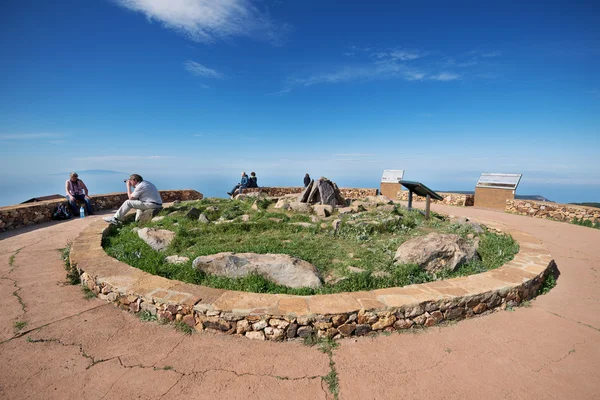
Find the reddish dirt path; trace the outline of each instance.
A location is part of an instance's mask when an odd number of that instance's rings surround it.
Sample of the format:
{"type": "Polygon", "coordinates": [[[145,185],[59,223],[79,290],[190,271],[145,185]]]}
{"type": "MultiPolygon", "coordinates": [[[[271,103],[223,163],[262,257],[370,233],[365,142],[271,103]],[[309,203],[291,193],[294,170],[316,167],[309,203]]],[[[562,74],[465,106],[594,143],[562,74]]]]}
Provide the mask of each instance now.
{"type": "MultiPolygon", "coordinates": [[[[298,343],[259,342],[222,335],[205,334],[184,335],[167,326],[142,322],[134,316],[96,299],[86,300],[80,288],[64,284],[65,274],[58,250],[75,237],[94,217],[0,234],[0,399],[82,399],[261,398],[332,398],[321,378],[330,372],[328,355],[298,343]],[[15,336],[15,321],[27,322],[26,326],[15,336]]],[[[534,235],[543,240],[555,259],[561,274],[555,289],[531,302],[531,306],[493,314],[415,333],[342,340],[332,355],[339,381],[340,399],[439,399],[524,398],[589,399],[600,398],[600,231],[567,224],[476,209],[434,206],[439,212],[499,222],[534,235]]]]}

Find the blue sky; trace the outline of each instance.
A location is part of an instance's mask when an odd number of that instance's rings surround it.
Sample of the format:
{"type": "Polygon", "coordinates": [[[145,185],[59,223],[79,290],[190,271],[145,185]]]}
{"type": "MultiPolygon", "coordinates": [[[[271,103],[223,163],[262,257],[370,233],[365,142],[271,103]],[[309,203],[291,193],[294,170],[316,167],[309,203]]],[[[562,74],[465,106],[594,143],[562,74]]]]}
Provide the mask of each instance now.
{"type": "Polygon", "coordinates": [[[79,0],[47,2],[24,0],[0,3],[0,189],[6,193],[22,182],[37,196],[35,179],[60,171],[99,169],[135,172],[171,188],[190,187],[215,195],[215,182],[223,181],[218,194],[238,180],[240,171],[257,171],[261,185],[297,185],[307,171],[314,177],[327,176],[342,186],[377,186],[383,169],[406,169],[406,179],[420,180],[437,189],[472,190],[481,172],[523,173],[519,194],[537,193],[559,201],[600,201],[600,23],[600,2],[501,2],[370,2],[210,0],[79,0]]]}

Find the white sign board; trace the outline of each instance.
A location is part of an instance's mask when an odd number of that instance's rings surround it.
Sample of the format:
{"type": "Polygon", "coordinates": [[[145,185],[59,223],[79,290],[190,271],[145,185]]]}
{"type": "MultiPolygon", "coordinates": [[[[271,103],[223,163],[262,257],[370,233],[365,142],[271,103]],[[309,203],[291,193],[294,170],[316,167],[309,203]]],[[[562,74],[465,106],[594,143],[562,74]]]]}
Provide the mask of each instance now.
{"type": "Polygon", "coordinates": [[[476,187],[480,187],[497,188],[503,189],[516,190],[522,176],[522,174],[513,174],[491,173],[482,173],[482,174],[477,183],[476,187]]]}
{"type": "Polygon", "coordinates": [[[404,171],[405,170],[384,170],[383,175],[381,179],[381,183],[398,183],[398,181],[403,179],[404,171]]]}

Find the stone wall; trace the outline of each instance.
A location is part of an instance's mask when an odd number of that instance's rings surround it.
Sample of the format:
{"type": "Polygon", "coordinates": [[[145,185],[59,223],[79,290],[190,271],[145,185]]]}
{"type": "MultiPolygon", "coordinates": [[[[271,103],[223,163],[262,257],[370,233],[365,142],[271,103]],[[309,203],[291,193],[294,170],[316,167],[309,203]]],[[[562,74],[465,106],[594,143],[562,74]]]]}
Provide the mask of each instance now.
{"type": "MultiPolygon", "coordinates": [[[[261,193],[267,196],[274,197],[280,197],[291,194],[299,194],[303,192],[304,188],[302,187],[261,187],[259,188],[252,188],[244,189],[242,193],[261,193]]],[[[347,199],[360,199],[369,196],[374,196],[378,194],[378,189],[352,188],[340,188],[341,196],[347,199]]]]}
{"type": "Polygon", "coordinates": [[[543,202],[527,200],[507,200],[505,211],[507,212],[539,218],[570,222],[575,218],[591,221],[593,223],[600,222],[600,210],[599,208],[543,202]]]}
{"type": "MultiPolygon", "coordinates": [[[[444,198],[443,201],[436,200],[432,199],[431,202],[433,203],[449,205],[456,206],[474,206],[474,194],[466,194],[448,193],[438,192],[444,198]]],[[[408,191],[404,190],[399,193],[397,199],[404,201],[408,201],[408,191]]],[[[419,196],[413,194],[413,202],[425,202],[427,198],[419,196]]]]}
{"type": "MultiPolygon", "coordinates": [[[[64,203],[66,204],[66,200],[51,200],[39,202],[0,207],[0,232],[40,223],[50,221],[59,204],[64,203]]],[[[94,195],[90,196],[94,211],[118,208],[127,198],[127,193],[109,193],[111,194],[94,195]]],[[[160,191],[163,202],[171,202],[175,200],[185,201],[188,200],[199,200],[203,198],[202,194],[194,190],[184,189],[186,190],[168,190],[160,191]]]]}

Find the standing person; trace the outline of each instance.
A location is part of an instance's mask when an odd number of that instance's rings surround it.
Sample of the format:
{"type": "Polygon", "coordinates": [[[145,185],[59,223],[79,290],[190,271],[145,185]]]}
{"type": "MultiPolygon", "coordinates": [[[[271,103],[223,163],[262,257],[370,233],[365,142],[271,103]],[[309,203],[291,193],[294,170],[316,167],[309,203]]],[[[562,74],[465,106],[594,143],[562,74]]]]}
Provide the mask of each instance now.
{"type": "Polygon", "coordinates": [[[155,186],[150,182],[146,181],[138,174],[133,174],[125,181],[126,185],[127,193],[129,200],[125,201],[113,217],[105,217],[104,220],[112,224],[117,224],[122,223],[127,212],[131,210],[132,208],[137,210],[136,216],[136,220],[138,220],[143,210],[162,208],[162,200],[159,192],[155,186]],[[130,189],[134,187],[133,191],[130,189]]]}
{"type": "Polygon", "coordinates": [[[240,183],[235,185],[231,191],[232,192],[227,192],[228,195],[233,196],[233,195],[237,189],[239,189],[239,193],[240,195],[243,188],[247,188],[248,184],[248,177],[245,172],[241,172],[241,179],[240,183]]]}
{"type": "Polygon", "coordinates": [[[88,195],[88,189],[82,180],[78,179],[78,173],[72,172],[69,179],[65,182],[66,197],[73,212],[72,216],[73,215],[79,215],[79,210],[77,204],[78,200],[85,202],[88,215],[93,215],[93,208],[90,199],[88,195]]]}
{"type": "Polygon", "coordinates": [[[258,188],[257,181],[256,173],[252,171],[248,180],[248,184],[247,187],[250,188],[258,188]]]}
{"type": "Polygon", "coordinates": [[[311,179],[308,173],[306,173],[304,179],[304,187],[306,187],[310,184],[311,180],[311,179]]]}

